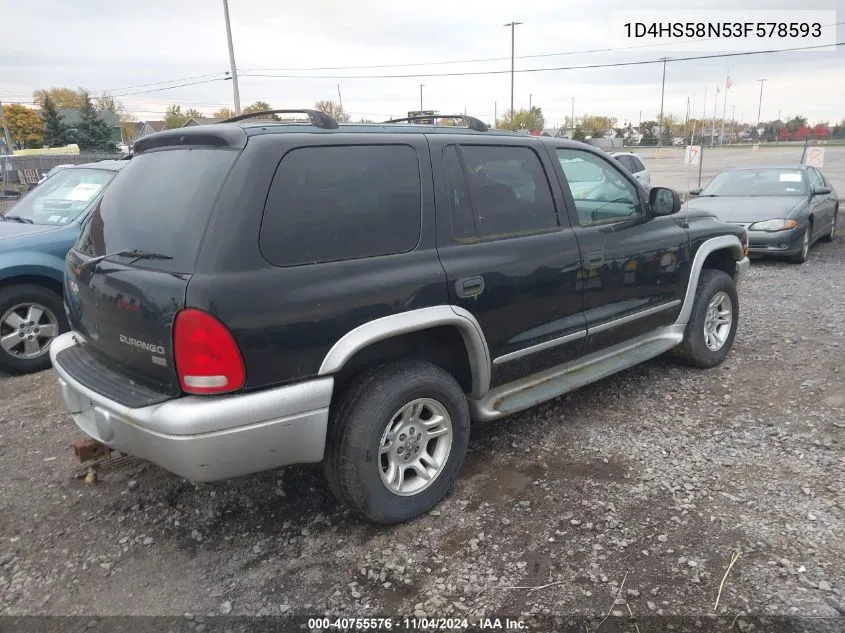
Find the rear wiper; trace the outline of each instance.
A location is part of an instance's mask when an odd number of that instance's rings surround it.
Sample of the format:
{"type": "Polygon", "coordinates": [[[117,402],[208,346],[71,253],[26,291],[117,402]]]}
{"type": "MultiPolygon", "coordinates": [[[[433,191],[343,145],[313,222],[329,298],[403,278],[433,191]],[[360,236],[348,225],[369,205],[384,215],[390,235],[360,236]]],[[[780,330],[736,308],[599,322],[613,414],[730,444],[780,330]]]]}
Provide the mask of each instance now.
{"type": "Polygon", "coordinates": [[[174,258],[167,255],[135,249],[129,249],[106,254],[89,259],[81,266],[80,271],[81,272],[109,258],[117,256],[131,258],[130,264],[142,259],[149,259],[170,260],[174,258]]]}
{"type": "Polygon", "coordinates": [[[4,215],[4,219],[8,221],[12,221],[29,224],[34,224],[33,220],[31,219],[19,216],[14,216],[4,215]]]}

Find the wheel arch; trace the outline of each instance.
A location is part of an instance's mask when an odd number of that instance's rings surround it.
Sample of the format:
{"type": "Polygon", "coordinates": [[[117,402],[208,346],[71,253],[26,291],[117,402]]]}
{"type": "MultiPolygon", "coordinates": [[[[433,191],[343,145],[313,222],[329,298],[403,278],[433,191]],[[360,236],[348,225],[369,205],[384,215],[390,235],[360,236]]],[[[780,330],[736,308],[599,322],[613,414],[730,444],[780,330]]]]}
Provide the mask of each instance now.
{"type": "Polygon", "coordinates": [[[61,298],[63,297],[63,286],[62,282],[57,280],[53,277],[37,274],[26,274],[24,275],[12,276],[0,279],[0,290],[20,285],[35,285],[43,287],[54,292],[61,298]]]}
{"type": "Polygon", "coordinates": [[[476,319],[466,310],[457,306],[443,305],[418,309],[382,317],[356,327],[336,342],[325,356],[318,372],[320,376],[335,374],[347,375],[358,368],[360,364],[394,356],[397,350],[408,349],[425,349],[425,356],[436,355],[447,349],[457,341],[461,343],[466,356],[459,365],[445,368],[458,373],[456,377],[470,398],[479,398],[489,390],[491,369],[490,353],[482,331],[476,319]],[[427,350],[424,343],[432,343],[427,350]]]}
{"type": "Polygon", "coordinates": [[[736,272],[736,263],[740,261],[745,257],[739,237],[732,235],[723,235],[711,238],[703,242],[696,252],[691,266],[689,279],[681,310],[675,322],[676,325],[686,325],[690,318],[701,272],[705,268],[713,268],[724,271],[733,278],[736,272]]]}

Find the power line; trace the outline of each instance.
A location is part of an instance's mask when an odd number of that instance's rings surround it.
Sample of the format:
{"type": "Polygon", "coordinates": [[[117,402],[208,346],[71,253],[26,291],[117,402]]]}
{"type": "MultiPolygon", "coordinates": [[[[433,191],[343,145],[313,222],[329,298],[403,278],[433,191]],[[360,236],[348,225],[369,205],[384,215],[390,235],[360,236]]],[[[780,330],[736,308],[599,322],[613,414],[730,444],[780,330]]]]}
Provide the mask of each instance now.
{"type": "Polygon", "coordinates": [[[114,91],[127,90],[144,87],[157,86],[165,84],[187,81],[212,77],[222,74],[220,71],[215,73],[209,73],[170,80],[164,80],[153,82],[120,87],[96,90],[92,92],[109,93],[114,91]]]}
{"type": "MultiPolygon", "coordinates": [[[[421,73],[378,75],[288,75],[257,73],[241,73],[242,77],[328,80],[347,79],[388,79],[491,75],[504,74],[512,72],[509,68],[502,70],[466,71],[439,73],[421,73]]],[[[673,62],[736,57],[814,49],[845,45],[845,42],[838,42],[832,45],[827,44],[767,50],[692,56],[671,58],[673,62]]],[[[645,65],[663,63],[663,58],[648,60],[567,66],[520,69],[513,71],[519,73],[527,73],[621,67],[645,65]]]]}
{"type": "Polygon", "coordinates": [[[225,78],[219,77],[220,78],[209,79],[187,83],[140,91],[136,92],[118,94],[110,95],[116,98],[148,93],[157,92],[184,87],[197,85],[221,81],[225,81],[225,78]]]}
{"type": "MultiPolygon", "coordinates": [[[[506,61],[511,60],[507,57],[498,57],[456,60],[444,60],[433,62],[423,62],[371,65],[297,68],[252,68],[241,70],[244,74],[258,71],[301,72],[347,70],[359,70],[389,68],[403,68],[419,66],[431,66],[506,61]]],[[[549,53],[515,56],[514,59],[529,59],[555,57],[608,52],[612,52],[670,46],[674,44],[681,44],[685,45],[721,39],[714,37],[689,40],[673,43],[655,43],[634,45],[623,47],[601,48],[549,53]]],[[[834,27],[845,23],[845,21],[821,26],[823,28],[834,27]]]]}

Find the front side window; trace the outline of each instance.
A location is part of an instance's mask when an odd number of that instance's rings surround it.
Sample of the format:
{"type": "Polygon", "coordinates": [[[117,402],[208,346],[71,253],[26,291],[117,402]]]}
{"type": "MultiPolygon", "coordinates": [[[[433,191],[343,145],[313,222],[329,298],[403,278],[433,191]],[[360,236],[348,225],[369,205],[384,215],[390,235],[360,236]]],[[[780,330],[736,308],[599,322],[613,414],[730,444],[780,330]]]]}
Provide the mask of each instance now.
{"type": "Polygon", "coordinates": [[[11,209],[5,216],[7,220],[29,223],[61,226],[70,223],[86,211],[99,196],[118,172],[111,170],[80,168],[67,168],[57,172],[35,188],[11,209]]]}
{"type": "Polygon", "coordinates": [[[573,198],[580,225],[583,226],[627,219],[641,215],[643,211],[636,188],[609,161],[589,152],[573,149],[557,149],[557,156],[573,198]]]}
{"type": "Polygon", "coordinates": [[[358,145],[354,146],[316,146],[292,150],[281,161],[269,191],[260,234],[260,249],[266,260],[277,266],[292,266],[403,253],[414,249],[419,240],[421,228],[421,183],[416,150],[406,145],[358,145]]]}
{"type": "Polygon", "coordinates": [[[449,195],[453,234],[459,242],[463,242],[557,229],[559,225],[549,183],[539,158],[530,148],[513,146],[463,145],[446,147],[444,157],[449,195]]]}

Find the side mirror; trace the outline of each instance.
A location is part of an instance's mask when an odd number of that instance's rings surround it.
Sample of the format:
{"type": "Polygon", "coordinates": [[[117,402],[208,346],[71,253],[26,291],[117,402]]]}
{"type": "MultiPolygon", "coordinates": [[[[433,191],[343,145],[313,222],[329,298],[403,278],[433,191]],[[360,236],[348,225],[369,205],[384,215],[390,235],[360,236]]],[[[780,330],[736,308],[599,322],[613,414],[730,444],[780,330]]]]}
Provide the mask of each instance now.
{"type": "Polygon", "coordinates": [[[671,189],[663,187],[653,187],[649,193],[649,205],[652,215],[657,216],[664,216],[676,213],[681,209],[681,202],[679,194],[671,189]]]}
{"type": "Polygon", "coordinates": [[[688,192],[690,196],[698,196],[703,188],[698,187],[700,188],[696,188],[692,189],[688,192]]]}
{"type": "Polygon", "coordinates": [[[827,195],[832,193],[832,188],[825,186],[817,186],[812,189],[812,195],[827,195]]]}

